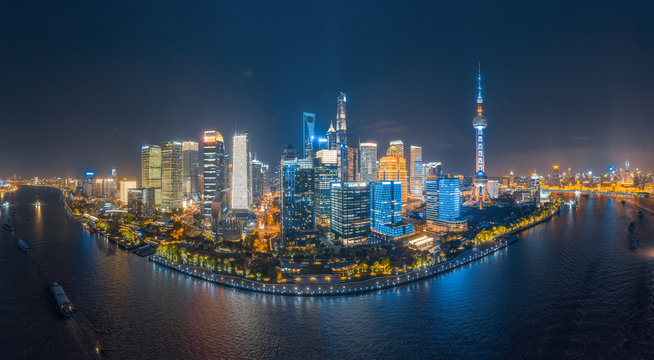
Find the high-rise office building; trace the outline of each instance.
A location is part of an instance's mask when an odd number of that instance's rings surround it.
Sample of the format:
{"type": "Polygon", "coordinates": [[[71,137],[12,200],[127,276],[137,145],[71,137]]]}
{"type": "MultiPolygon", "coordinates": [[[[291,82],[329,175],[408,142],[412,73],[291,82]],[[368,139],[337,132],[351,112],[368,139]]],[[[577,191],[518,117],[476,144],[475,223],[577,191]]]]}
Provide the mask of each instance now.
{"type": "Polygon", "coordinates": [[[406,204],[408,196],[406,161],[401,155],[401,153],[395,145],[391,145],[387,151],[387,155],[381,158],[379,163],[378,178],[380,180],[393,181],[397,181],[401,182],[402,194],[402,203],[406,204]]]}
{"type": "Polygon", "coordinates": [[[141,219],[149,217],[153,215],[155,210],[154,189],[152,188],[136,188],[134,189],[128,189],[127,196],[128,212],[136,218],[141,219]]]}
{"type": "Polygon", "coordinates": [[[438,198],[439,200],[438,193],[439,189],[438,185],[439,177],[430,175],[425,178],[425,186],[426,204],[425,219],[428,223],[432,223],[438,220],[438,198]]]}
{"type": "Polygon", "coordinates": [[[157,145],[147,145],[142,147],[141,152],[141,186],[144,188],[152,188],[154,192],[155,205],[157,208],[161,207],[161,148],[157,145]]]}
{"type": "Polygon", "coordinates": [[[349,158],[349,150],[345,142],[341,141],[339,144],[339,179],[342,181],[347,181],[349,174],[348,162],[349,158]]]}
{"type": "Polygon", "coordinates": [[[252,171],[252,198],[253,204],[259,202],[263,197],[265,190],[265,171],[266,165],[257,159],[253,159],[251,167],[252,171]]]}
{"type": "Polygon", "coordinates": [[[337,123],[336,132],[337,132],[336,143],[339,144],[342,142],[345,143],[346,148],[348,144],[347,134],[346,113],[346,109],[347,97],[344,92],[340,92],[340,93],[337,99],[337,114],[336,119],[337,123]]]}
{"type": "Polygon", "coordinates": [[[326,223],[330,220],[331,198],[331,184],[338,181],[337,153],[333,150],[324,150],[318,152],[317,156],[314,160],[314,194],[316,210],[316,218],[319,223],[326,223]]]}
{"type": "Polygon", "coordinates": [[[92,197],[93,195],[93,184],[95,177],[95,172],[90,170],[87,170],[84,175],[84,179],[82,185],[82,192],[84,196],[88,197],[92,197]]]}
{"type": "Polygon", "coordinates": [[[488,180],[487,187],[487,191],[490,198],[491,199],[497,199],[499,196],[499,181],[494,179],[495,180],[488,180]]]}
{"type": "Polygon", "coordinates": [[[347,163],[348,175],[347,177],[349,181],[359,181],[359,155],[358,148],[354,147],[348,147],[348,159],[347,163]]]}
{"type": "Polygon", "coordinates": [[[297,159],[290,161],[282,161],[283,172],[282,181],[282,207],[281,211],[282,215],[281,226],[282,238],[286,247],[305,247],[314,245],[318,239],[318,231],[316,228],[314,194],[314,183],[313,160],[309,159],[298,160],[297,159]]]}
{"type": "Polygon", "coordinates": [[[377,143],[359,143],[359,166],[360,180],[363,182],[372,182],[377,180],[377,143]]]}
{"type": "Polygon", "coordinates": [[[335,182],[331,184],[331,214],[330,229],[337,239],[341,240],[345,246],[352,246],[366,242],[370,234],[370,183],[364,182],[335,182]]]}
{"type": "Polygon", "coordinates": [[[199,179],[200,181],[199,173],[200,165],[199,146],[197,142],[186,141],[182,143],[183,159],[183,198],[196,201],[199,199],[199,179]]]}
{"type": "Polygon", "coordinates": [[[476,135],[476,146],[475,151],[476,155],[475,176],[473,180],[474,188],[475,186],[474,201],[478,203],[480,210],[482,207],[484,202],[488,202],[488,196],[486,188],[487,182],[487,176],[485,172],[485,159],[484,130],[487,126],[487,121],[484,115],[483,117],[482,105],[483,103],[481,81],[481,74],[479,70],[478,81],[477,114],[473,120],[473,125],[476,135]]]}
{"type": "Polygon", "coordinates": [[[412,145],[410,148],[410,190],[413,197],[418,198],[422,198],[423,192],[422,160],[422,147],[412,145]]]}
{"type": "Polygon", "coordinates": [[[540,206],[540,178],[537,174],[533,174],[531,177],[530,182],[530,196],[532,201],[536,206],[540,206]]]}
{"type": "Polygon", "coordinates": [[[287,161],[292,161],[298,158],[297,150],[293,147],[291,143],[289,143],[289,144],[283,151],[281,159],[282,162],[287,161]]]}
{"type": "Polygon", "coordinates": [[[337,136],[335,128],[333,127],[333,123],[330,123],[330,127],[327,131],[327,137],[328,149],[331,150],[338,150],[337,136]]]}
{"type": "Polygon", "coordinates": [[[134,189],[138,187],[137,182],[138,181],[129,181],[125,179],[124,179],[119,182],[119,197],[120,201],[124,204],[128,204],[128,193],[130,189],[134,189]]]}
{"type": "Polygon", "coordinates": [[[402,140],[392,140],[394,141],[390,141],[390,146],[395,146],[400,157],[405,159],[406,161],[406,156],[405,151],[404,144],[402,140]]]}
{"type": "Polygon", "coordinates": [[[458,178],[446,177],[442,177],[438,179],[438,219],[446,221],[456,221],[460,218],[461,204],[460,180],[458,178]]]}
{"type": "Polygon", "coordinates": [[[211,214],[212,203],[217,193],[225,189],[226,183],[227,171],[228,171],[225,154],[225,150],[223,136],[217,131],[211,130],[209,131],[204,131],[202,139],[203,155],[202,163],[203,185],[203,214],[209,218],[211,214]]]}
{"type": "Polygon", "coordinates": [[[316,158],[320,159],[322,163],[337,165],[338,161],[338,151],[336,150],[321,150],[316,153],[316,158]]]}
{"type": "Polygon", "coordinates": [[[173,211],[183,208],[183,148],[181,142],[171,141],[162,142],[160,146],[161,150],[161,199],[162,203],[161,208],[165,211],[173,211]]]}
{"type": "Polygon", "coordinates": [[[376,236],[381,236],[388,239],[400,237],[409,234],[413,232],[413,225],[402,221],[402,181],[381,181],[372,183],[371,198],[371,229],[379,235],[376,236]]]}
{"type": "Polygon", "coordinates": [[[438,176],[436,177],[442,176],[442,166],[441,162],[430,162],[426,163],[423,163],[423,179],[427,177],[428,176],[438,176]]]}
{"type": "Polygon", "coordinates": [[[315,151],[315,114],[311,113],[303,112],[303,140],[304,158],[308,158],[313,157],[315,151]]]}
{"type": "Polygon", "coordinates": [[[251,160],[249,148],[249,135],[247,132],[243,134],[237,134],[233,136],[232,167],[232,176],[231,187],[232,191],[231,200],[231,204],[232,212],[236,213],[247,214],[252,202],[252,190],[251,160]]]}

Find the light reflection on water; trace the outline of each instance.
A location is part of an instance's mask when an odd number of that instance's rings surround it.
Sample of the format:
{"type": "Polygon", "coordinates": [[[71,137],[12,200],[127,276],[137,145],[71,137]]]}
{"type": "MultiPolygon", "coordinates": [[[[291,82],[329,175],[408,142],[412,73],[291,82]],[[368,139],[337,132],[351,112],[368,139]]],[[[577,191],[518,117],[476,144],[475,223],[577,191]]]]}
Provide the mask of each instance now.
{"type": "Polygon", "coordinates": [[[274,296],[221,287],[167,269],[119,249],[114,244],[83,232],[77,224],[67,219],[54,193],[38,193],[43,206],[35,211],[33,191],[22,190],[12,196],[12,210],[17,212],[17,233],[34,247],[30,255],[20,251],[5,230],[0,237],[0,281],[6,290],[0,298],[0,309],[11,309],[0,328],[3,356],[10,358],[83,358],[84,347],[99,339],[106,350],[106,358],[335,358],[553,358],[576,357],[650,357],[651,353],[654,318],[652,299],[654,244],[651,214],[638,221],[636,208],[605,197],[580,198],[578,209],[568,209],[551,221],[524,232],[520,241],[489,257],[440,276],[398,288],[349,297],[303,298],[274,296]],[[59,279],[79,310],[74,319],[82,335],[72,335],[54,309],[46,283],[59,279]],[[629,249],[628,222],[636,221],[642,247],[635,251],[629,249]]]}

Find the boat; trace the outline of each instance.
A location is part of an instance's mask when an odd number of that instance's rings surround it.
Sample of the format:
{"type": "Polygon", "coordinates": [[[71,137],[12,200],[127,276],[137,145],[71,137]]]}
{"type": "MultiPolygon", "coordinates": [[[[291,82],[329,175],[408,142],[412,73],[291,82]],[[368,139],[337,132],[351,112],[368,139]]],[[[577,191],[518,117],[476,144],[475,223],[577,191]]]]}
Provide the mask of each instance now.
{"type": "Polygon", "coordinates": [[[621,200],[622,205],[625,205],[625,200],[621,200]]]}
{"type": "Polygon", "coordinates": [[[6,223],[4,224],[3,225],[3,229],[10,231],[13,231],[13,227],[10,225],[6,223]]]}
{"type": "Polygon", "coordinates": [[[18,245],[24,250],[26,250],[26,251],[30,249],[30,246],[22,240],[23,239],[19,237],[17,241],[18,245]]]}
{"type": "Polygon", "coordinates": [[[639,241],[637,237],[634,237],[632,238],[631,249],[637,249],[639,246],[639,241]]]}
{"type": "Polygon", "coordinates": [[[643,216],[643,211],[641,210],[637,212],[639,213],[638,214],[639,218],[642,218],[643,216]]]}
{"type": "Polygon", "coordinates": [[[54,297],[58,305],[61,314],[66,317],[70,317],[74,314],[75,310],[73,305],[67,296],[63,289],[58,283],[59,282],[55,282],[51,284],[50,290],[54,297]]]}
{"type": "Polygon", "coordinates": [[[628,229],[631,233],[635,228],[635,224],[633,221],[629,224],[628,229]]]}
{"type": "Polygon", "coordinates": [[[41,205],[40,201],[37,201],[35,205],[37,208],[41,206],[41,205]]]}

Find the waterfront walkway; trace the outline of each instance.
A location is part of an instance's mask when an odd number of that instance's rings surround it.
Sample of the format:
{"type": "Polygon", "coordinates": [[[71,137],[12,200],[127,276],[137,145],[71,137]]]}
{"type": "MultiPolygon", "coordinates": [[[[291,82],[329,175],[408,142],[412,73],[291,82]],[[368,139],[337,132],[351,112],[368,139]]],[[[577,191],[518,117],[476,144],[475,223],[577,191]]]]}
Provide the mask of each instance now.
{"type": "Polygon", "coordinates": [[[296,284],[269,284],[228,275],[213,274],[210,270],[204,268],[179,264],[156,255],[150,256],[148,260],[193,277],[225,286],[244,290],[277,295],[294,296],[329,296],[350,295],[376,291],[398,286],[430,277],[446,272],[473,262],[504,248],[518,239],[510,238],[481,251],[467,251],[455,259],[426,268],[413,271],[403,274],[376,277],[361,281],[330,283],[321,282],[296,284]]]}

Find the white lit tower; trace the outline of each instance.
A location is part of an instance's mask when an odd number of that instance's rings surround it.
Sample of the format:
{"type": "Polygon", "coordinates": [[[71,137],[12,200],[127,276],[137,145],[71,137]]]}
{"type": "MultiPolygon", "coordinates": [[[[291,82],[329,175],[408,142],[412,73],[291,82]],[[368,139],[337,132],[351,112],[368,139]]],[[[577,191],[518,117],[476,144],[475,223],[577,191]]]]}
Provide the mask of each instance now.
{"type": "Polygon", "coordinates": [[[482,112],[482,105],[483,101],[481,83],[481,73],[479,69],[478,80],[477,113],[477,115],[473,120],[473,126],[476,132],[476,153],[475,176],[473,182],[475,188],[474,203],[479,205],[480,210],[482,207],[484,202],[488,202],[489,199],[486,187],[488,180],[485,172],[484,139],[483,131],[487,126],[487,121],[482,112]]]}

